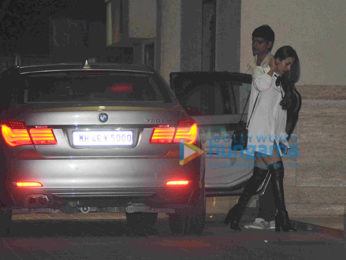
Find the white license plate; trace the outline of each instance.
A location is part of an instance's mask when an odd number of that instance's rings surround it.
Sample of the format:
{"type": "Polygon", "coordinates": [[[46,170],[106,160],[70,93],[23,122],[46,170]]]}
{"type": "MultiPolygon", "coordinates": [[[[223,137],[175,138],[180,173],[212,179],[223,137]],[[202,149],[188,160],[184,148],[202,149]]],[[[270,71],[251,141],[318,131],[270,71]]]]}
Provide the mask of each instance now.
{"type": "Polygon", "coordinates": [[[118,130],[110,131],[73,131],[72,135],[73,145],[76,146],[129,146],[133,145],[133,131],[127,130],[118,130]]]}

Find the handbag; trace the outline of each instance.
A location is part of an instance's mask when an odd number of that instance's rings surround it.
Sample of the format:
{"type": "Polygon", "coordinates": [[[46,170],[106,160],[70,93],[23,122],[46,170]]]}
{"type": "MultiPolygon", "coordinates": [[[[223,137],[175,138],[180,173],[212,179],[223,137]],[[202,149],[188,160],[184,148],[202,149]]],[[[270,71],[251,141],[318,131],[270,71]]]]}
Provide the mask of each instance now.
{"type": "Polygon", "coordinates": [[[239,121],[232,135],[232,142],[231,146],[232,150],[242,150],[246,149],[247,145],[247,141],[248,131],[246,127],[246,123],[242,121],[239,121]]]}
{"type": "Polygon", "coordinates": [[[257,96],[248,122],[249,123],[244,122],[243,119],[245,112],[246,107],[250,96],[250,93],[249,93],[240,119],[236,126],[236,127],[232,135],[232,142],[231,146],[232,150],[244,150],[247,148],[248,132],[248,126],[256,105],[259,93],[257,96]]]}

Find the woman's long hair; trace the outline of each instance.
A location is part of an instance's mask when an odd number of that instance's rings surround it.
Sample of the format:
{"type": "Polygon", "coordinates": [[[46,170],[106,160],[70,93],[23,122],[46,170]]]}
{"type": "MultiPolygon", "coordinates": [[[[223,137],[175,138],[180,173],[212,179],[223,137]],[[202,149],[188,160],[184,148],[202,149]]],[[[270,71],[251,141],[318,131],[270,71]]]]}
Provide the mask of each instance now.
{"type": "Polygon", "coordinates": [[[287,45],[288,46],[283,46],[279,48],[276,52],[274,56],[275,60],[277,58],[281,61],[290,57],[294,58],[294,62],[291,66],[291,70],[283,75],[282,74],[282,79],[291,83],[291,84],[295,84],[299,80],[300,74],[300,62],[298,56],[296,52],[292,47],[287,45]]]}
{"type": "Polygon", "coordinates": [[[277,58],[281,61],[290,57],[294,58],[294,61],[291,67],[290,71],[280,76],[280,81],[283,89],[285,93],[285,95],[281,103],[282,107],[286,109],[294,104],[291,103],[294,103],[292,99],[293,97],[293,91],[295,87],[295,83],[299,80],[300,76],[300,62],[297,54],[295,50],[290,46],[281,46],[276,52],[274,56],[275,60],[277,58]]]}

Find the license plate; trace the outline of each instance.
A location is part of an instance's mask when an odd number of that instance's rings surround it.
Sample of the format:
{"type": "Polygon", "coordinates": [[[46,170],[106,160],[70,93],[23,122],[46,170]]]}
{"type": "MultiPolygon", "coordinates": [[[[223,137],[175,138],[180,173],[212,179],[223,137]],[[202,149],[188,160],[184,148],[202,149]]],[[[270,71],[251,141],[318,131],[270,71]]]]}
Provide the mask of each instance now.
{"type": "Polygon", "coordinates": [[[76,146],[129,146],[133,145],[133,131],[127,130],[118,130],[110,131],[112,130],[106,131],[73,131],[72,135],[73,145],[76,146]]]}

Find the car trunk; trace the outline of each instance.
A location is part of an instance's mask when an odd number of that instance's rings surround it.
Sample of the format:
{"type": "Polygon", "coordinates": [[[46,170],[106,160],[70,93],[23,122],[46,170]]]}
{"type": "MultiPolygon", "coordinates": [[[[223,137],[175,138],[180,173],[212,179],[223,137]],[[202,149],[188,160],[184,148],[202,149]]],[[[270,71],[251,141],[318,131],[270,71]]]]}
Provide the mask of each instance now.
{"type": "Polygon", "coordinates": [[[167,144],[151,144],[150,139],[155,126],[168,124],[176,126],[178,122],[178,118],[182,116],[177,106],[173,104],[156,106],[150,106],[149,104],[132,106],[66,106],[66,104],[57,106],[53,108],[43,106],[30,106],[30,109],[22,108],[24,112],[17,119],[24,122],[29,127],[37,127],[46,126],[53,129],[54,135],[57,141],[57,145],[35,145],[35,148],[41,157],[48,158],[94,157],[128,157],[135,156],[152,157],[165,155],[168,151],[171,145],[167,144]],[[108,116],[107,122],[100,122],[100,116],[102,113],[108,116]],[[171,110],[177,110],[173,114],[171,110]],[[94,141],[98,138],[102,139],[94,141]]]}

